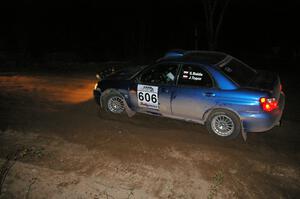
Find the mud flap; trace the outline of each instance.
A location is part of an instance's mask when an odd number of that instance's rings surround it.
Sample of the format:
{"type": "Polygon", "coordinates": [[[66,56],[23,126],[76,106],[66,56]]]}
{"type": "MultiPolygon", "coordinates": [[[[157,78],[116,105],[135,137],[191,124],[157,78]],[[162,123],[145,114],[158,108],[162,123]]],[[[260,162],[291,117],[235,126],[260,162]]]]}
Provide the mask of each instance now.
{"type": "Polygon", "coordinates": [[[246,133],[243,127],[243,122],[241,122],[241,133],[244,140],[246,143],[247,137],[247,131],[246,133]]]}
{"type": "Polygon", "coordinates": [[[131,110],[127,104],[127,103],[123,97],[123,102],[125,110],[129,118],[130,117],[131,117],[135,115],[137,113],[135,111],[131,110]]]}
{"type": "Polygon", "coordinates": [[[242,132],[242,136],[245,142],[246,142],[247,138],[247,134],[243,129],[242,132]]]}

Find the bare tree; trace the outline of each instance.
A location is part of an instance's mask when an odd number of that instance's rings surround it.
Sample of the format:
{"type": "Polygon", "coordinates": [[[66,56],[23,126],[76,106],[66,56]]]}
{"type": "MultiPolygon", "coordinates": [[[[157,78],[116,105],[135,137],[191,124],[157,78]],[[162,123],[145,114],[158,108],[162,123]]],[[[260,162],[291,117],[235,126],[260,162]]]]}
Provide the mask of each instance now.
{"type": "Polygon", "coordinates": [[[227,8],[230,1],[231,0],[202,0],[203,5],[204,9],[206,24],[206,30],[208,45],[209,50],[215,50],[217,47],[219,34],[220,30],[223,20],[226,9],[227,8]]]}

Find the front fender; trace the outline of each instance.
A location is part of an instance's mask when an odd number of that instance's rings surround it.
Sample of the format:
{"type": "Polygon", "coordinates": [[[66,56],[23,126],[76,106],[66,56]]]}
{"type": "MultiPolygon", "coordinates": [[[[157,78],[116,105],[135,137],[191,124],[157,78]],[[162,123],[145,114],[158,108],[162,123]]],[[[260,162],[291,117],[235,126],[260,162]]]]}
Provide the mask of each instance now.
{"type": "Polygon", "coordinates": [[[125,109],[126,112],[129,117],[132,117],[136,112],[129,108],[131,107],[128,106],[128,102],[125,100],[128,99],[128,95],[127,92],[129,91],[122,89],[106,89],[102,94],[100,98],[100,105],[103,109],[103,101],[105,97],[111,94],[115,94],[120,95],[123,97],[123,101],[125,109]]]}

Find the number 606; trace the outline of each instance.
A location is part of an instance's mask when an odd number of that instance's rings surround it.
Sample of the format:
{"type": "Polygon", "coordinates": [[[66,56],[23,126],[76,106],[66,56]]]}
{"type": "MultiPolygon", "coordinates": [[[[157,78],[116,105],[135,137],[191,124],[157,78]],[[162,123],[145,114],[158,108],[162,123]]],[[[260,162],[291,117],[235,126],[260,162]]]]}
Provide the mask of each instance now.
{"type": "Polygon", "coordinates": [[[153,103],[157,103],[157,95],[155,94],[151,94],[151,95],[148,93],[139,92],[138,97],[140,101],[144,101],[145,100],[146,102],[150,102],[151,101],[153,103]]]}

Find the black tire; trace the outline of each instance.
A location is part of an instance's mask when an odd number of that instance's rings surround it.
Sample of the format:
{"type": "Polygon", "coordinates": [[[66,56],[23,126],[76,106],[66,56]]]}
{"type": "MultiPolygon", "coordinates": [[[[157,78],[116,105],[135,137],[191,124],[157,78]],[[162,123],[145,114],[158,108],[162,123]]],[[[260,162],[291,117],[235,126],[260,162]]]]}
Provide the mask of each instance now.
{"type": "Polygon", "coordinates": [[[104,96],[102,103],[104,110],[109,113],[117,114],[121,114],[125,112],[124,100],[123,96],[117,93],[111,93],[106,96],[104,96]]]}
{"type": "Polygon", "coordinates": [[[211,112],[206,121],[206,127],[209,132],[210,133],[220,138],[225,139],[233,139],[237,137],[241,132],[241,123],[239,117],[234,113],[230,111],[221,109],[218,109],[211,112]],[[219,124],[222,123],[222,125],[219,124]]]}

